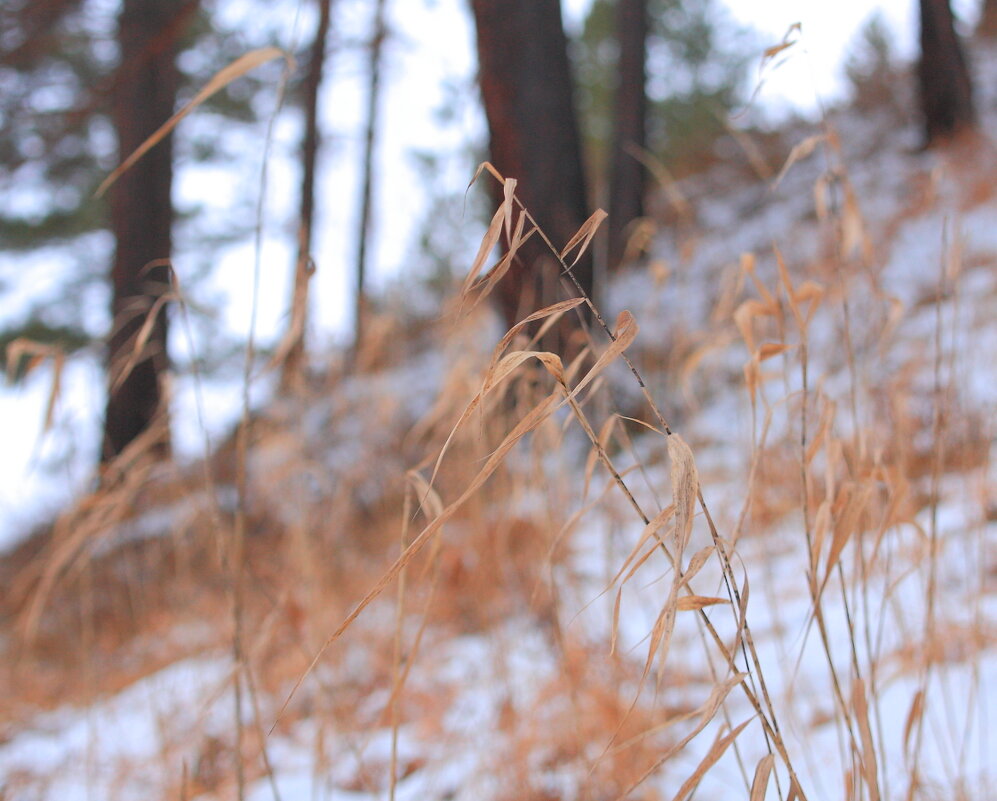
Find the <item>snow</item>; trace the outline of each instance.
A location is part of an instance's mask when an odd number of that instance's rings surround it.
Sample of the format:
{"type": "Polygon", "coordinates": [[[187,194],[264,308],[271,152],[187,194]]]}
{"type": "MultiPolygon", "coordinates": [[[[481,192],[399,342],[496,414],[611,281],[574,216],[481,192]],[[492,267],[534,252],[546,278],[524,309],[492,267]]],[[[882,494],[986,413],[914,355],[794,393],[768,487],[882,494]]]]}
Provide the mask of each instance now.
{"type": "Polygon", "coordinates": [[[217,691],[227,683],[228,673],[224,660],[195,659],[178,662],[136,683],[111,698],[99,700],[84,710],[66,707],[34,717],[14,738],[0,744],[0,787],[15,801],[43,796],[71,801],[99,798],[149,798],[162,791],[175,776],[177,750],[182,754],[192,742],[184,739],[202,733],[215,705],[229,701],[217,691]],[[25,787],[19,786],[26,777],[36,777],[25,787]]]}
{"type": "MultiPolygon", "coordinates": [[[[713,304],[747,252],[756,254],[758,280],[775,295],[779,279],[771,245],[778,244],[795,284],[820,281],[826,293],[807,331],[811,442],[823,411],[837,404],[831,430],[842,449],[821,448],[813,462],[810,529],[825,492],[823,470],[843,493],[835,466],[847,459],[880,477],[868,485],[894,498],[883,451],[900,446],[931,454],[936,381],[956,399],[959,414],[977,413],[987,436],[994,421],[996,199],[973,203],[966,169],[942,155],[910,151],[910,127],[889,146],[867,147],[882,123],[840,113],[831,121],[841,136],[841,152],[821,150],[794,165],[774,190],[715,174],[689,180],[682,188],[697,210],[698,243],[690,253],[664,235],[657,255],[672,267],[672,279],[656,282],[640,271],[621,277],[608,293],[611,312],[631,308],[642,328],[635,350],[661,354],[661,344],[706,335],[713,304]],[[828,220],[819,213],[813,187],[827,172],[852,183],[872,249],[844,252],[845,275],[829,257],[828,220]],[[842,338],[846,291],[859,387],[854,387],[842,338]],[[886,405],[891,382],[903,388],[901,411],[886,405]],[[959,244],[960,268],[943,272],[948,248],[959,244]],[[943,277],[950,290],[942,304],[928,303],[943,277]],[[903,310],[896,327],[882,335],[892,309],[903,310]],[[942,354],[934,368],[939,319],[942,354]]],[[[660,754],[697,721],[674,722],[663,710],[695,710],[710,695],[710,668],[724,671],[692,612],[679,612],[669,658],[640,680],[649,638],[673,578],[657,555],[622,587],[618,622],[614,622],[612,577],[636,543],[643,525],[611,492],[563,535],[569,557],[550,570],[561,595],[555,621],[519,613],[481,632],[458,635],[430,628],[400,700],[409,713],[397,730],[398,799],[501,799],[516,793],[523,775],[531,788],[562,798],[583,798],[614,731],[607,729],[574,754],[561,739],[566,719],[579,730],[588,723],[570,687],[558,686],[568,649],[575,648],[579,673],[604,671],[614,625],[621,670],[612,701],[633,707],[661,729],[646,736],[660,754]]],[[[927,690],[927,714],[918,764],[930,791],[987,799],[994,776],[987,723],[997,715],[997,657],[994,630],[992,478],[985,465],[915,476],[911,493],[938,491],[938,502],[884,524],[868,523],[842,553],[842,570],[851,578],[867,570],[866,582],[840,582],[823,548],[816,575],[829,576],[821,607],[845,701],[851,696],[853,657],[875,689],[869,700],[885,798],[903,798],[911,766],[904,725],[917,692],[927,690]],[[935,639],[928,643],[927,586],[936,570],[935,639]],[[925,674],[921,648],[928,644],[937,657],[925,674]]],[[[796,497],[770,500],[790,505],[771,522],[745,500],[749,461],[763,452],[787,456],[789,468],[798,472],[802,336],[789,313],[779,334],[794,349],[770,361],[775,376],[763,381],[754,418],[740,369],[750,356],[729,322],[726,338],[681,380],[652,368],[648,376],[676,429],[693,445],[706,499],[722,536],[731,538],[744,510],[733,568],[739,591],[750,590],[747,614],[764,676],[796,767],[810,798],[840,798],[854,753],[834,697],[807,582],[807,528],[796,497]]],[[[225,658],[180,661],[89,707],[26,714],[0,746],[0,788],[12,798],[148,798],[167,791],[203,735],[232,738],[225,658]]],[[[275,476],[302,453],[323,470],[308,491],[319,497],[350,477],[351,467],[374,456],[379,470],[352,487],[363,500],[382,496],[387,480],[411,466],[386,422],[409,428],[430,412],[454,359],[407,342],[413,354],[369,376],[346,378],[336,393],[305,410],[275,404],[264,413],[289,432],[252,452],[250,470],[265,501],[290,523],[301,504],[275,476]]],[[[350,699],[365,727],[336,729],[305,713],[270,736],[266,744],[281,798],[337,798],[366,801],[387,796],[393,733],[385,718],[390,684],[350,699]]],[[[649,434],[636,443],[644,475],[627,477],[641,503],[654,512],[671,484],[661,438],[649,434]]],[[[721,717],[649,779],[649,791],[671,796],[723,730],[721,717]]],[[[357,693],[374,669],[375,659],[359,645],[321,675],[324,682],[357,693]]],[[[201,500],[192,498],[150,512],[122,527],[121,537],[152,537],[201,500]]],[[[732,751],[705,778],[697,798],[724,798],[745,792],[732,751]]],[[[575,428],[566,434],[565,455],[548,457],[549,474],[574,470],[569,487],[582,487],[583,445],[575,428]]],[[[382,597],[361,618],[369,632],[390,632],[395,606],[382,597]]],[[[740,742],[749,774],[765,750],[756,719],[740,742]]],[[[735,609],[726,603],[708,609],[708,618],[728,641],[736,629],[735,609]]],[[[693,582],[699,595],[726,595],[713,559],[693,582]]],[[[736,686],[724,707],[734,725],[755,715],[736,686]]],[[[611,380],[616,401],[638,399],[628,373],[618,370],[611,380]]],[[[272,798],[271,778],[253,774],[247,798],[272,798]]],[[[531,486],[523,505],[542,512],[552,487],[531,486]]],[[[684,559],[712,541],[700,516],[684,559]]],[[[571,497],[576,506],[601,494],[608,478],[598,470],[587,498],[571,497]]],[[[272,723],[283,696],[265,699],[260,725],[272,723]]],[[[323,693],[306,683],[298,702],[320,706],[323,693]]],[[[530,460],[517,453],[509,462],[525,474],[530,460]]],[[[621,469],[638,463],[624,452],[613,456],[621,469]]],[[[994,456],[993,440],[979,443],[985,462],[994,456]]],[[[457,524],[445,536],[460,544],[457,524]]],[[[738,298],[758,296],[750,285],[738,298]]],[[[402,630],[418,629],[414,615],[402,630]]]]}

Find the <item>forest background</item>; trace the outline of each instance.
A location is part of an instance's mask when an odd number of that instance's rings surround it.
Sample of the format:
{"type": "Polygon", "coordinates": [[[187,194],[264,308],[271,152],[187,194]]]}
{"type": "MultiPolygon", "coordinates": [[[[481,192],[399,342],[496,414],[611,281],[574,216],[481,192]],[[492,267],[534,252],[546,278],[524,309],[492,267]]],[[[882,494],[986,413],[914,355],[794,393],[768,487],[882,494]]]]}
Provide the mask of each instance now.
{"type": "MultiPolygon", "coordinates": [[[[239,121],[224,123],[225,109],[204,109],[183,122],[177,135],[175,267],[194,308],[192,338],[173,328],[170,351],[179,375],[174,388],[174,446],[181,455],[202,452],[205,431],[216,436],[235,419],[239,406],[237,354],[252,324],[263,355],[276,347],[287,327],[294,263],[301,122],[300,103],[280,101],[281,64],[265,65],[231,88],[239,121]],[[259,302],[253,303],[254,226],[264,164],[259,155],[268,136],[265,195],[261,209],[259,302]],[[191,376],[199,359],[202,402],[198,411],[191,376]]],[[[105,390],[103,340],[109,327],[106,275],[113,243],[105,230],[79,237],[51,231],[48,215],[78,203],[86,187],[70,165],[65,185],[56,192],[43,176],[26,182],[24,170],[0,175],[4,228],[0,229],[0,343],[22,336],[58,344],[71,357],[61,369],[46,359],[31,374],[0,389],[0,413],[5,422],[5,457],[0,462],[0,543],[6,542],[91,482],[99,442],[105,390]],[[31,233],[16,228],[26,219],[44,222],[31,233]]],[[[384,84],[377,135],[369,262],[371,292],[386,297],[399,276],[415,274],[429,283],[445,284],[474,251],[484,225],[481,197],[464,193],[470,175],[485,153],[487,135],[476,87],[472,19],[464,4],[452,0],[385,5],[387,38],[383,52],[384,84]]],[[[730,2],[716,5],[720,31],[737,31],[740,40],[719,50],[741,58],[740,124],[770,125],[796,115],[812,116],[849,93],[846,62],[862,53],[862,32],[874,19],[897,60],[910,59],[916,51],[916,3],[906,2],[819,4],[730,2]],[[762,50],[780,41],[798,21],[803,36],[784,61],[760,71],[762,50]]],[[[344,0],[335,3],[320,109],[324,146],[320,154],[310,336],[318,352],[346,344],[352,335],[352,301],[358,234],[363,136],[373,4],[344,0]]],[[[316,19],[310,3],[217,2],[209,5],[215,40],[227,43],[209,58],[195,50],[188,52],[186,100],[215,68],[253,48],[273,43],[304,61],[316,19]]],[[[98,40],[114,39],[114,4],[92,2],[84,6],[98,40]]],[[[564,3],[565,26],[571,38],[580,39],[592,7],[588,0],[564,3]]],[[[98,161],[106,173],[113,165],[113,146],[97,131],[98,161]]],[[[953,6],[967,28],[975,22],[979,4],[964,1],[953,6]]],[[[76,102],[55,91],[43,99],[53,113],[76,102]]],[[[421,298],[407,293],[405,302],[432,306],[440,300],[430,293],[421,298]]],[[[266,379],[255,388],[263,398],[270,389],[266,379]]]]}
{"type": "Polygon", "coordinates": [[[910,1],[904,27],[824,2],[762,30],[715,0],[601,0],[569,9],[570,60],[558,0],[472,0],[468,4],[329,0],[262,6],[243,0],[16,0],[0,7],[0,207],[7,397],[31,407],[32,426],[7,415],[9,460],[25,436],[33,486],[19,473],[5,488],[11,541],[0,559],[0,798],[458,799],[645,798],[838,798],[983,799],[991,797],[990,721],[997,719],[993,465],[997,172],[997,0],[985,0],[955,24],[948,0],[910,1]],[[824,90],[817,52],[844,20],[862,27],[840,41],[833,62],[846,76],[824,90]],[[155,130],[178,109],[191,109],[168,139],[155,130]],[[651,11],[646,62],[636,9],[651,11]],[[896,40],[921,28],[917,52],[896,40]]]}

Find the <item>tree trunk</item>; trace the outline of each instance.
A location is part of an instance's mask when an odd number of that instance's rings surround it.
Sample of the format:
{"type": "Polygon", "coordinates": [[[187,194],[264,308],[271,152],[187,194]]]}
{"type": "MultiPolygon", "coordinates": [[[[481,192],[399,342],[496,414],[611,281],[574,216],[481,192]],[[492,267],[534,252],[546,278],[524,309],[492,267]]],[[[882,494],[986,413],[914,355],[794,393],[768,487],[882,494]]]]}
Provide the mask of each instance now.
{"type": "Polygon", "coordinates": [[[291,319],[281,377],[281,388],[287,392],[298,387],[303,379],[305,348],[305,333],[308,315],[308,286],[313,270],[311,254],[315,211],[315,178],[317,158],[321,143],[318,120],[319,94],[323,78],[326,49],[331,13],[331,0],[318,0],[319,19],[309,58],[304,84],[304,105],[305,119],[301,154],[302,174],[299,211],[298,249],[295,270],[291,309],[291,319]]]}
{"type": "Polygon", "coordinates": [[[618,269],[624,258],[627,241],[628,226],[635,220],[643,216],[643,200],[645,181],[645,169],[635,156],[635,152],[646,148],[646,124],[645,59],[648,24],[646,0],[618,0],[616,16],[616,33],[619,49],[614,106],[614,127],[611,165],[608,227],[609,233],[609,269],[618,269]]]}
{"type": "Polygon", "coordinates": [[[989,38],[993,38],[997,37],[997,0],[984,0],[981,15],[976,30],[977,35],[989,38]]]}
{"type": "MultiPolygon", "coordinates": [[[[109,340],[109,395],[106,409],[102,461],[111,461],[141,435],[148,452],[159,458],[169,455],[170,442],[164,380],[168,365],[166,295],[170,288],[172,152],[172,137],[168,136],[121,176],[111,190],[111,227],[117,244],[112,269],[112,327],[109,340]]],[[[115,85],[112,116],[122,160],[146,140],[174,111],[178,79],[175,58],[182,20],[186,19],[195,4],[164,0],[124,0],[119,19],[118,37],[122,69],[115,85]]]]}
{"type": "Polygon", "coordinates": [[[920,35],[921,53],[918,68],[922,114],[924,118],[925,145],[929,146],[953,136],[974,125],[975,121],[971,81],[962,49],[955,30],[953,14],[948,0],[920,0],[920,35]]]}
{"type": "MultiPolygon", "coordinates": [[[[491,161],[504,176],[518,179],[517,194],[555,246],[561,249],[588,217],[586,192],[568,56],[558,0],[470,0],[476,23],[480,86],[490,134],[491,161]]],[[[559,265],[536,235],[525,243],[508,272],[496,288],[497,303],[507,325],[511,326],[529,312],[568,296],[559,290],[559,265]]],[[[575,277],[590,295],[593,289],[592,260],[585,256],[574,269],[575,277]]],[[[501,187],[497,187],[496,199],[503,197],[501,187]]]]}
{"type": "Polygon", "coordinates": [[[372,37],[369,47],[369,74],[367,116],[365,130],[360,216],[358,226],[358,247],[355,280],[355,306],[354,355],[359,356],[363,338],[366,309],[365,287],[367,262],[367,251],[371,222],[373,183],[373,160],[377,127],[380,90],[380,74],[382,46],[386,35],[385,20],[385,0],[376,0],[372,37]]]}

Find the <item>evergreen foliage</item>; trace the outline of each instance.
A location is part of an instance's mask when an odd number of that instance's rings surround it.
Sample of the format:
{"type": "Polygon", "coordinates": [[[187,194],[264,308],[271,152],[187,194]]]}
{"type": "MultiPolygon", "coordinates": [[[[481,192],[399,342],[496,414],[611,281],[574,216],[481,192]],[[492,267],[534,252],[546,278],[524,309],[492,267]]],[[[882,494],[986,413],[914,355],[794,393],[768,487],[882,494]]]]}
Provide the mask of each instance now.
{"type": "Polygon", "coordinates": [[[872,15],[861,31],[858,42],[845,62],[845,73],[851,88],[853,102],[864,111],[894,103],[897,84],[902,72],[887,26],[881,14],[872,15]]]}
{"type": "MultiPolygon", "coordinates": [[[[647,69],[648,117],[648,150],[673,172],[689,172],[709,161],[713,141],[724,132],[724,116],[745,99],[747,67],[753,54],[750,33],[729,18],[718,0],[649,0],[649,27],[647,69]]],[[[612,132],[612,115],[617,49],[615,37],[615,3],[611,0],[595,0],[573,49],[578,85],[578,99],[587,154],[594,176],[604,175],[612,132]]]]}
{"type": "MultiPolygon", "coordinates": [[[[85,0],[56,0],[39,4],[23,0],[0,8],[0,166],[0,252],[8,257],[0,263],[0,300],[24,266],[18,255],[30,256],[28,270],[39,260],[66,265],[59,280],[26,294],[27,302],[9,310],[0,329],[0,342],[33,335],[41,324],[47,333],[43,341],[71,351],[104,335],[108,322],[105,309],[95,315],[92,303],[84,314],[80,297],[103,298],[114,241],[108,235],[109,203],[92,195],[98,184],[116,164],[116,141],[110,118],[112,96],[120,74],[131,66],[119,63],[116,5],[85,0]]],[[[251,74],[210,99],[199,111],[200,123],[188,126],[189,135],[178,138],[174,149],[178,163],[229,163],[238,156],[230,143],[233,123],[252,123],[258,119],[256,98],[264,80],[251,74]]],[[[217,4],[204,4],[187,27],[178,60],[180,75],[179,103],[185,102],[215,73],[247,50],[246,36],[219,27],[217,4]]],[[[178,209],[177,222],[188,229],[178,242],[196,242],[209,263],[214,247],[247,231],[200,229],[194,209],[178,209]]],[[[252,220],[247,197],[243,220],[252,220]]]]}

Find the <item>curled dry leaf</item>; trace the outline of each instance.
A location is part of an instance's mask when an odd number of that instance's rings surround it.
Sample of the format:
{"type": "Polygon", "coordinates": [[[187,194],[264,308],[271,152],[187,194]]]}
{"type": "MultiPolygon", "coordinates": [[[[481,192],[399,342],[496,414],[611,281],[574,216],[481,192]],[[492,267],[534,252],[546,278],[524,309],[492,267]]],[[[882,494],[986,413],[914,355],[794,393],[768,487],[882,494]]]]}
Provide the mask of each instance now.
{"type": "Polygon", "coordinates": [[[750,792],[749,801],[764,801],[768,784],[768,781],[774,765],[775,758],[774,754],[768,754],[759,761],[756,768],[750,792]]]}
{"type": "MultiPolygon", "coordinates": [[[[500,210],[503,214],[505,232],[506,232],[507,241],[512,242],[513,238],[512,231],[512,224],[515,205],[515,191],[518,181],[514,178],[506,178],[503,182],[503,202],[500,210]]],[[[525,215],[520,215],[520,225],[525,218],[525,215]]]]}
{"type": "Polygon", "coordinates": [[[806,280],[797,287],[794,294],[794,301],[799,304],[805,302],[809,304],[806,314],[804,316],[808,323],[822,301],[825,294],[825,290],[824,286],[817,282],[810,280],[806,280]]]}
{"type": "Polygon", "coordinates": [[[787,29],[780,44],[768,47],[763,53],[763,64],[770,60],[782,52],[794,46],[802,32],[802,27],[801,23],[797,22],[790,25],[787,29]]]}
{"type": "Polygon", "coordinates": [[[795,289],[787,266],[781,251],[777,245],[773,245],[773,251],[775,255],[780,277],[789,305],[801,333],[805,338],[806,332],[806,324],[797,304],[795,289]]]}
{"type": "Polygon", "coordinates": [[[486,260],[498,242],[503,223],[502,208],[496,211],[482,240],[475,258],[461,288],[461,296],[466,295],[474,284],[486,260]]]}
{"type": "Polygon", "coordinates": [[[761,362],[774,357],[794,348],[794,345],[782,343],[763,343],[758,349],[755,354],[756,361],[761,362]]]}
{"type": "Polygon", "coordinates": [[[53,345],[38,342],[24,338],[16,338],[6,346],[4,357],[6,361],[8,381],[12,381],[23,359],[27,360],[23,374],[30,373],[46,360],[51,358],[53,367],[52,381],[46,403],[42,432],[47,433],[51,428],[54,420],[55,408],[61,393],[62,374],[65,364],[65,354],[63,350],[53,345]]]}
{"type": "Polygon", "coordinates": [[[571,391],[569,399],[573,399],[591,382],[634,341],[639,329],[633,315],[627,310],[622,310],[618,316],[614,338],[607,349],[601,354],[591,369],[571,391]]]}
{"type": "MultiPolygon", "coordinates": [[[[632,565],[637,558],[645,544],[653,537],[661,543],[661,538],[656,534],[670,519],[676,510],[673,504],[663,509],[645,526],[641,536],[610,583],[610,587],[616,583],[632,565]]],[[[641,561],[647,558],[646,554],[641,561]]]]}
{"type": "Polygon", "coordinates": [[[289,70],[293,70],[295,62],[291,55],[276,47],[264,47],[245,54],[216,73],[195,96],[195,97],[150,136],[103,181],[95,192],[95,197],[100,198],[120,176],[134,165],[137,161],[170,133],[182,119],[208,99],[233,81],[257,67],[277,58],[283,58],[289,70]]]}
{"type": "Polygon", "coordinates": [[[608,215],[603,209],[597,209],[583,224],[564,247],[559,256],[564,260],[567,254],[581,242],[576,255],[570,266],[575,266],[590,244],[600,225],[608,215]]]}
{"type": "Polygon", "coordinates": [[[793,147],[784,165],[775,180],[773,188],[777,187],[781,182],[793,164],[810,156],[814,152],[818,145],[825,141],[825,136],[821,134],[808,137],[793,147]]]}
{"type": "Polygon", "coordinates": [[[741,303],[733,314],[734,321],[749,351],[753,353],[756,349],[752,324],[755,317],[778,315],[777,307],[770,303],[750,299],[741,303]]]}
{"type": "Polygon", "coordinates": [[[753,718],[748,718],[727,734],[717,738],[706,755],[697,766],[693,773],[688,777],[674,797],[672,801],[684,801],[695,789],[712,766],[717,762],[753,718]]]}
{"type": "Polygon", "coordinates": [[[854,190],[849,181],[843,179],[844,196],[842,220],[842,230],[843,248],[845,255],[852,256],[860,247],[869,255],[870,245],[866,236],[864,222],[854,190]]]}
{"type": "Polygon", "coordinates": [[[714,546],[710,545],[703,548],[694,554],[682,576],[681,584],[684,586],[688,585],[691,581],[699,572],[706,563],[714,551],[714,546]]]}
{"type": "Polygon", "coordinates": [[[903,733],[903,742],[905,754],[910,754],[910,737],[916,725],[918,725],[923,714],[924,704],[924,692],[922,688],[916,692],[912,700],[910,708],[906,717],[903,733]]]}
{"type": "Polygon", "coordinates": [[[728,599],[720,597],[698,596],[683,596],[678,600],[677,607],[678,611],[696,611],[712,605],[725,604],[729,603],[728,599]]]}
{"type": "Polygon", "coordinates": [[[668,439],[668,451],[671,463],[670,477],[676,520],[676,537],[679,548],[675,558],[681,558],[681,554],[691,535],[694,514],[699,488],[698,474],[691,450],[680,435],[673,433],[668,439]]]}
{"type": "Polygon", "coordinates": [[[417,470],[409,470],[406,475],[409,482],[416,491],[420,506],[427,519],[433,520],[443,514],[444,505],[439,494],[425,479],[417,470]]]}

